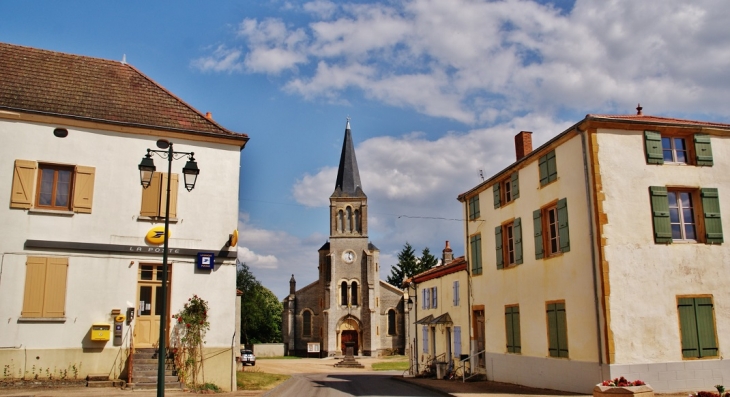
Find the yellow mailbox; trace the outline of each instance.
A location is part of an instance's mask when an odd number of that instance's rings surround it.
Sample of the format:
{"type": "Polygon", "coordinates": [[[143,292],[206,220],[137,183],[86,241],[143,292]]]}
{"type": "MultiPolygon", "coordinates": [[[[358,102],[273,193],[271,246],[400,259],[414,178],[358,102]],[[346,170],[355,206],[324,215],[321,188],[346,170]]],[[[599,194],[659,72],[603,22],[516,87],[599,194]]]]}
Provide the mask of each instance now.
{"type": "Polygon", "coordinates": [[[110,324],[104,323],[93,323],[91,331],[91,341],[110,341],[110,324]]]}

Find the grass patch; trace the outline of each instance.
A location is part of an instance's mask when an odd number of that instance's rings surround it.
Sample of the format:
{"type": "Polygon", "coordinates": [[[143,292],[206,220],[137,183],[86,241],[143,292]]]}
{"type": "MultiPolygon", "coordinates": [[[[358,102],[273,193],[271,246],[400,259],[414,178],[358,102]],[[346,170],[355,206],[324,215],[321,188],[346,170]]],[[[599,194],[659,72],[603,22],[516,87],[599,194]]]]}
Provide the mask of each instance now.
{"type": "Polygon", "coordinates": [[[270,390],[277,386],[281,383],[290,378],[290,375],[274,374],[270,374],[262,372],[258,372],[255,370],[248,370],[244,372],[237,372],[236,376],[237,380],[237,385],[239,390],[270,390]]]}
{"type": "Polygon", "coordinates": [[[409,361],[384,361],[386,362],[372,363],[372,369],[378,371],[397,370],[401,370],[406,371],[409,367],[409,361]]]}

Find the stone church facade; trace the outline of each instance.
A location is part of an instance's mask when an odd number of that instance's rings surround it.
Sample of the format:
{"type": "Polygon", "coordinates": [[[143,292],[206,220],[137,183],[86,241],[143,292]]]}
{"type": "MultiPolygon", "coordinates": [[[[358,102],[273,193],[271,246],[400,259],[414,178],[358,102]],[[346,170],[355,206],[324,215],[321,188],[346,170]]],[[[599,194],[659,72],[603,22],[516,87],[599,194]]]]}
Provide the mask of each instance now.
{"type": "Polygon", "coordinates": [[[282,328],[283,340],[289,355],[319,355],[323,357],[344,354],[345,343],[354,342],[356,355],[375,356],[397,352],[402,353],[405,344],[403,293],[400,289],[381,280],[379,276],[379,249],[368,240],[367,196],[363,193],[348,119],[334,192],[330,197],[330,239],[319,250],[318,279],[297,291],[294,274],[290,281],[290,294],[283,301],[282,328]]]}

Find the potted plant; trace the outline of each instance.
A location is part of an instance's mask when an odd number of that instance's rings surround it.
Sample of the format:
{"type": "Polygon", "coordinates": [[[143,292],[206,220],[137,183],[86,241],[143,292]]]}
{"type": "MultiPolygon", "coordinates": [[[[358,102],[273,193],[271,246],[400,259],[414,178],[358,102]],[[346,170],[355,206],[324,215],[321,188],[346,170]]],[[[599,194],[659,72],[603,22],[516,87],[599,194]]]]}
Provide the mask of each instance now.
{"type": "Polygon", "coordinates": [[[620,397],[616,394],[620,394],[624,397],[634,396],[639,397],[654,397],[654,392],[651,387],[641,380],[629,381],[622,376],[622,377],[611,380],[606,380],[594,387],[593,392],[593,397],[620,397]]]}

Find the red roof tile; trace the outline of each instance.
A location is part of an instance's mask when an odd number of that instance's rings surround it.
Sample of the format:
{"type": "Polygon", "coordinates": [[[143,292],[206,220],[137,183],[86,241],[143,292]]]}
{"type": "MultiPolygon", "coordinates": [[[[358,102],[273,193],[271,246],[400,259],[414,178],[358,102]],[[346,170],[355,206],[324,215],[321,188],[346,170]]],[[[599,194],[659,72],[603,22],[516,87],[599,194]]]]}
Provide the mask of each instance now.
{"type": "Polygon", "coordinates": [[[247,141],[247,135],[233,132],[222,127],[187,104],[130,65],[121,62],[0,43],[0,108],[9,110],[22,111],[93,121],[132,126],[235,137],[247,141]]]}
{"type": "Polygon", "coordinates": [[[677,124],[686,125],[707,126],[711,126],[725,128],[730,128],[730,124],[682,119],[667,117],[631,114],[632,115],[610,115],[588,114],[585,119],[604,119],[621,120],[633,122],[658,123],[665,124],[677,124]]]}

